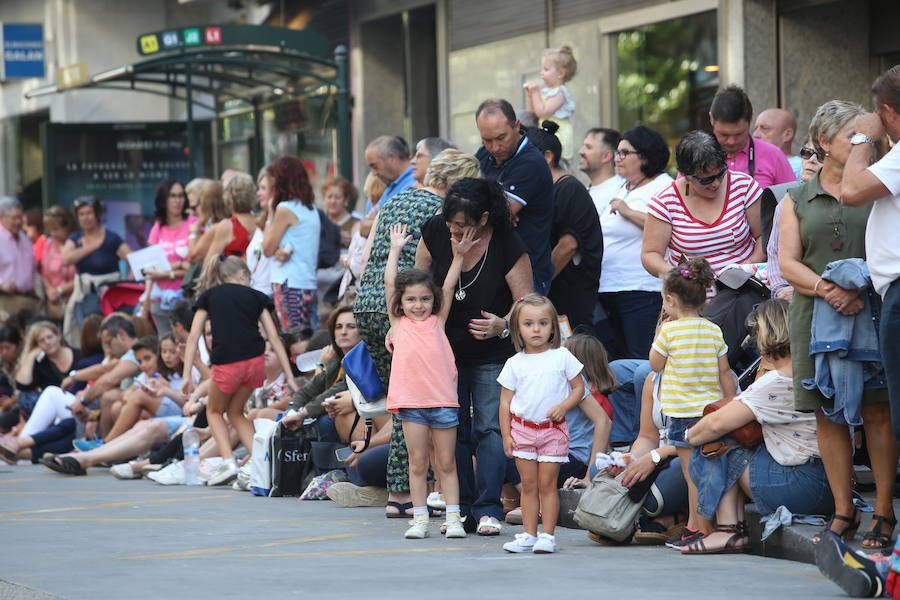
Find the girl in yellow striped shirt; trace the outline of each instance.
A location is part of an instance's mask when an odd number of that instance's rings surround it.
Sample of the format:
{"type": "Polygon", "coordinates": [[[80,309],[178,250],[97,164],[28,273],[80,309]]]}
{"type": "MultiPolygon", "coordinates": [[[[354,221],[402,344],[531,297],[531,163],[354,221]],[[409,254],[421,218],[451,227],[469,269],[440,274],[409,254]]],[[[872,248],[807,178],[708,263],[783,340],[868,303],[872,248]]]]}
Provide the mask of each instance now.
{"type": "Polygon", "coordinates": [[[701,418],[704,406],[724,397],[734,396],[736,389],[736,383],[727,361],[727,349],[720,327],[699,316],[699,310],[706,299],[706,291],[715,279],[708,261],[702,258],[694,258],[668,271],[663,280],[663,302],[665,311],[674,318],[661,325],[649,355],[651,369],[661,374],[659,397],[662,413],[669,417],[668,442],[676,446],[685,479],[688,484],[690,510],[688,524],[677,541],[673,539],[669,545],[676,546],[691,542],[711,530],[711,523],[696,514],[697,491],[687,472],[693,448],[685,441],[685,430],[701,418]]]}

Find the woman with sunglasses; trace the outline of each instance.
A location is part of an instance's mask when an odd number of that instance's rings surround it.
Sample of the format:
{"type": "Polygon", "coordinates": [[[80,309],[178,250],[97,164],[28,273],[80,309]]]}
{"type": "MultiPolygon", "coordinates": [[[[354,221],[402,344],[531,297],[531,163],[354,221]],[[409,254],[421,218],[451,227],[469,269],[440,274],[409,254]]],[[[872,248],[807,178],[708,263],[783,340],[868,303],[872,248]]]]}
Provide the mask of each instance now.
{"type": "Polygon", "coordinates": [[[701,257],[707,259],[716,274],[731,264],[755,263],[764,261],[764,246],[760,243],[761,227],[759,199],[763,189],[748,175],[727,169],[726,153],[712,134],[702,131],[693,131],[684,136],[676,147],[676,161],[678,169],[684,176],[649,201],[643,239],[642,264],[651,275],[661,276],[685,258],[701,257]]]}
{"type": "MultiPolygon", "coordinates": [[[[819,107],[810,125],[809,132],[815,148],[823,158],[822,170],[806,183],[790,191],[781,202],[779,256],[783,276],[794,289],[790,312],[794,389],[796,410],[816,413],[818,442],[835,502],[835,512],[828,529],[850,541],[860,523],[860,513],[853,504],[851,490],[853,440],[848,423],[864,429],[876,490],[875,512],[872,516],[872,526],[863,537],[862,547],[876,549],[890,547],[895,521],[892,496],[898,456],[898,448],[892,431],[888,392],[882,376],[854,383],[854,378],[840,375],[856,361],[829,358],[830,371],[837,393],[828,398],[817,388],[808,390],[802,383],[817,376],[817,366],[810,354],[814,309],[822,318],[840,318],[841,327],[865,327],[867,319],[851,320],[867,305],[880,309],[880,297],[866,289],[845,289],[820,277],[828,264],[845,259],[866,257],[866,231],[871,205],[855,207],[841,203],[843,170],[850,155],[857,120],[867,113],[856,103],[834,100],[819,107]],[[843,411],[834,399],[842,395],[843,411]],[[818,296],[826,302],[816,305],[818,296]]],[[[878,372],[880,358],[867,355],[866,369],[878,372]]],[[[855,332],[848,344],[851,358],[855,353],[858,337],[855,332]]]]}

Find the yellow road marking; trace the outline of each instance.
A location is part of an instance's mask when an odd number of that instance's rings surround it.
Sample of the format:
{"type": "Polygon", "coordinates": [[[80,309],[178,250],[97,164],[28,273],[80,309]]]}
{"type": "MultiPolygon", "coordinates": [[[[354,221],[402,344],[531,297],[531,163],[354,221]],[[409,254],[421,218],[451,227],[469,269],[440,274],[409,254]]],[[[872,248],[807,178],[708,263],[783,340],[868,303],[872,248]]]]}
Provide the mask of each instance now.
{"type": "MultiPolygon", "coordinates": [[[[122,557],[118,560],[154,560],[180,558],[188,558],[213,554],[243,550],[249,550],[249,546],[242,547],[221,547],[172,552],[168,553],[122,557]]],[[[284,540],[262,545],[263,547],[337,539],[370,535],[374,535],[374,533],[350,533],[348,534],[341,534],[284,540]]]]}
{"type": "Polygon", "coordinates": [[[137,500],[113,503],[87,505],[79,506],[20,511],[4,513],[0,513],[0,517],[5,517],[29,514],[40,514],[58,512],[86,510],[123,506],[128,506],[136,504],[153,504],[181,502],[199,500],[229,498],[234,496],[219,494],[214,495],[194,496],[183,498],[172,498],[149,500],[137,500]]]}
{"type": "Polygon", "coordinates": [[[11,479],[4,479],[0,478],[0,483],[14,483],[35,481],[39,481],[57,479],[63,481],[64,479],[58,477],[58,475],[52,475],[44,477],[23,478],[11,479]]]}
{"type": "Polygon", "coordinates": [[[474,547],[452,547],[448,548],[425,548],[366,550],[330,551],[299,553],[280,553],[238,554],[234,556],[242,558],[263,558],[286,557],[298,557],[321,556],[344,555],[390,554],[411,553],[438,552],[446,552],[470,550],[477,550],[480,548],[474,547]]]}
{"type": "MultiPolygon", "coordinates": [[[[143,491],[66,491],[65,496],[74,495],[172,495],[177,494],[182,495],[185,493],[181,490],[165,491],[152,491],[147,490],[143,491]]],[[[0,495],[45,495],[60,496],[60,491],[0,491],[0,495]]]]}

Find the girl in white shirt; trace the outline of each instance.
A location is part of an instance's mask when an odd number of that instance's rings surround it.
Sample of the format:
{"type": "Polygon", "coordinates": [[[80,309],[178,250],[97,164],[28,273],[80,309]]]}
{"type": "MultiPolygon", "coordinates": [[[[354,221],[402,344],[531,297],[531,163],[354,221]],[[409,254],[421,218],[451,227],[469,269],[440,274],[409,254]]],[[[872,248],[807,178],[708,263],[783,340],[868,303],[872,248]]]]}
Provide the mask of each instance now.
{"type": "Polygon", "coordinates": [[[568,433],[565,422],[565,413],[580,403],[585,389],[580,375],[583,365],[565,348],[560,347],[561,337],[557,312],[548,298],[537,294],[529,294],[514,303],[510,317],[509,330],[517,353],[507,361],[497,380],[501,384],[500,424],[505,455],[515,459],[522,483],[521,503],[524,532],[516,535],[514,541],[504,544],[503,549],[509,552],[555,553],[555,526],[559,508],[557,481],[560,463],[568,462],[568,433]],[[542,533],[537,536],[537,524],[539,510],[542,522],[542,533]]]}

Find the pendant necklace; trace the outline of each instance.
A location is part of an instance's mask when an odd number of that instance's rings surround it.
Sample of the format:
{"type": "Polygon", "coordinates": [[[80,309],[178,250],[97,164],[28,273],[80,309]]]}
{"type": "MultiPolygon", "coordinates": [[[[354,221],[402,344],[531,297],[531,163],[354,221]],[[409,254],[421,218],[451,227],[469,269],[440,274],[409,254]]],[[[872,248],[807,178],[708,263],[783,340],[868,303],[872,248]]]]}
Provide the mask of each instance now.
{"type": "Polygon", "coordinates": [[[838,252],[843,248],[844,242],[841,238],[841,234],[840,225],[844,224],[843,219],[843,205],[838,200],[839,210],[839,218],[832,209],[831,213],[832,231],[833,238],[831,242],[831,248],[834,252],[838,252]]]}
{"type": "Polygon", "coordinates": [[[484,254],[477,272],[472,280],[463,287],[461,283],[462,277],[462,273],[461,273],[457,284],[458,288],[454,295],[455,299],[458,301],[463,301],[466,297],[465,289],[471,286],[479,277],[486,262],[488,254],[490,241],[486,245],[484,254]]]}

